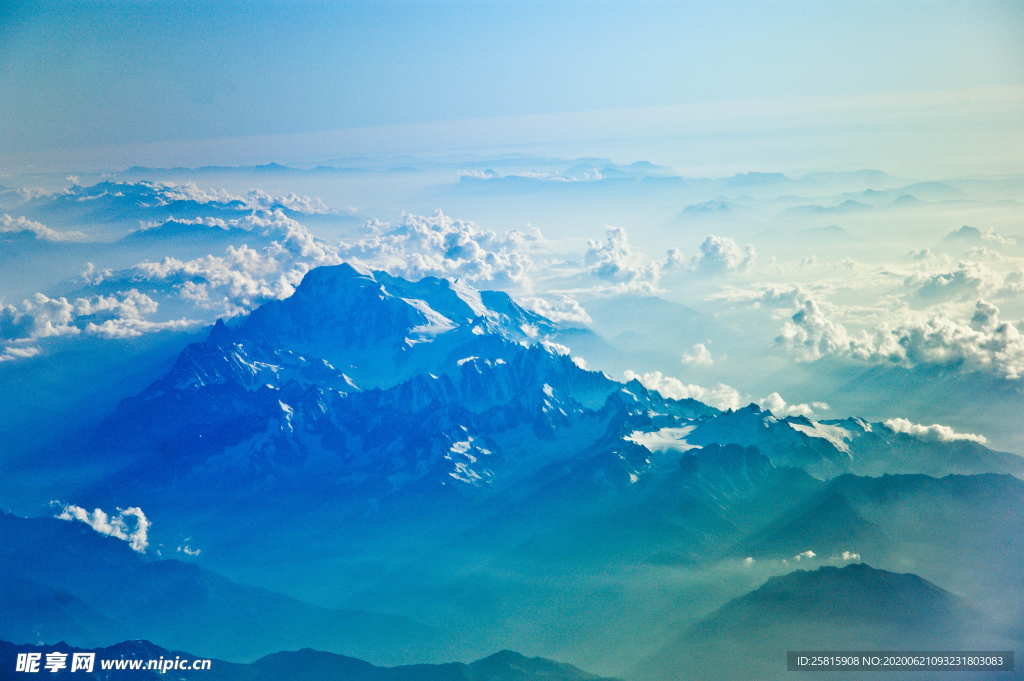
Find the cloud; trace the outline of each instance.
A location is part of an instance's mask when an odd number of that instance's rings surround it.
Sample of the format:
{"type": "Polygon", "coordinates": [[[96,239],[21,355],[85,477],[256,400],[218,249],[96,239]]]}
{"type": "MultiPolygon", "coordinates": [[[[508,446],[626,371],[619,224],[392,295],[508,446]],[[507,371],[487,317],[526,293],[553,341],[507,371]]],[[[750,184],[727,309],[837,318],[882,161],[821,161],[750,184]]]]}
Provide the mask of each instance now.
{"type": "Polygon", "coordinates": [[[0,362],[13,361],[34,357],[41,354],[42,350],[37,346],[26,345],[20,346],[9,345],[0,348],[0,362]]]}
{"type": "Polygon", "coordinates": [[[527,285],[529,272],[534,268],[533,257],[543,246],[543,235],[536,229],[525,231],[512,230],[503,234],[482,230],[473,222],[451,218],[439,210],[432,216],[405,215],[398,225],[370,221],[367,225],[374,233],[362,239],[343,242],[337,252],[342,259],[411,279],[433,276],[463,279],[474,284],[507,287],[527,285]]]}
{"type": "Polygon", "coordinates": [[[904,286],[913,290],[913,294],[921,301],[932,302],[956,299],[976,298],[998,287],[1000,283],[999,275],[985,266],[975,262],[960,262],[953,271],[930,274],[915,274],[905,279],[904,286]]]}
{"type": "Polygon", "coordinates": [[[81,277],[88,288],[106,291],[136,289],[158,298],[187,304],[197,311],[206,311],[216,316],[237,316],[269,300],[284,298],[291,294],[307,271],[317,266],[338,264],[341,260],[336,250],[322,242],[298,222],[278,212],[250,216],[245,220],[256,228],[271,230],[278,238],[259,249],[246,244],[227,247],[223,256],[209,255],[189,260],[166,257],[158,261],[144,261],[126,269],[98,271],[89,265],[81,277]]]}
{"type": "Polygon", "coordinates": [[[946,367],[968,372],[986,373],[1008,380],[1016,380],[1024,376],[1024,337],[1014,323],[1000,319],[999,308],[984,300],[977,300],[970,321],[962,322],[940,314],[908,319],[894,323],[884,323],[856,334],[850,333],[844,325],[831,319],[817,302],[808,299],[785,324],[776,342],[794,353],[799,361],[814,361],[829,355],[871,364],[887,364],[911,368],[922,366],[946,367]]]}
{"type": "Polygon", "coordinates": [[[626,230],[620,227],[608,227],[604,241],[590,240],[584,256],[584,263],[593,276],[609,282],[653,287],[660,277],[660,265],[654,261],[642,262],[634,252],[629,241],[626,230]]]}
{"type": "MultiPolygon", "coordinates": [[[[156,313],[158,306],[156,300],[134,289],[120,293],[72,298],[60,297],[52,298],[39,292],[16,305],[0,305],[0,340],[14,341],[24,343],[47,338],[83,334],[107,337],[131,337],[159,329],[186,327],[194,323],[188,320],[154,321],[146,318],[156,313]]],[[[25,350],[12,352],[10,347],[4,352],[13,356],[7,359],[32,356],[39,353],[25,350]]]]}
{"type": "Polygon", "coordinates": [[[913,423],[906,418],[891,418],[883,421],[883,426],[896,433],[909,435],[926,442],[941,442],[968,441],[983,444],[987,444],[987,438],[982,435],[971,433],[958,433],[951,427],[939,424],[925,425],[913,423]]]}
{"type": "Polygon", "coordinates": [[[62,520],[83,522],[99,533],[127,541],[133,550],[144,554],[148,546],[148,534],[150,523],[142,509],[138,507],[117,508],[115,515],[109,515],[99,507],[90,512],[79,506],[67,504],[62,509],[55,517],[62,520]]]}
{"type": "Polygon", "coordinates": [[[732,238],[713,235],[708,235],[699,246],[699,255],[695,257],[692,266],[695,271],[708,275],[714,275],[745,271],[751,268],[756,258],[755,248],[751,245],[741,246],[732,238]]]}
{"type": "Polygon", "coordinates": [[[254,211],[270,211],[281,210],[292,214],[318,215],[332,212],[320,199],[290,193],[280,196],[274,196],[256,188],[243,195],[234,194],[225,190],[205,189],[193,183],[179,184],[139,180],[135,181],[103,181],[90,186],[82,186],[76,182],[61,191],[31,197],[24,207],[31,211],[46,213],[51,211],[79,216],[88,220],[110,221],[155,218],[162,220],[175,217],[216,216],[239,216],[254,211]]]}
{"type": "Polygon", "coordinates": [[[519,304],[555,322],[583,324],[589,324],[593,321],[585,308],[573,297],[563,294],[553,294],[545,296],[525,296],[516,298],[519,304]]]}
{"type": "Polygon", "coordinates": [[[946,241],[958,241],[968,243],[978,243],[985,241],[1000,245],[1015,245],[1016,241],[997,232],[989,228],[979,228],[967,225],[963,225],[959,229],[949,233],[946,237],[946,241]]]}
{"type": "Polygon", "coordinates": [[[786,286],[772,285],[753,290],[749,289],[729,288],[723,289],[708,297],[712,301],[721,301],[736,304],[747,304],[756,308],[760,307],[779,308],[792,307],[801,304],[811,296],[810,292],[799,286],[786,286]]]}
{"type": "Polygon", "coordinates": [[[714,360],[710,351],[704,343],[698,343],[693,345],[690,352],[684,353],[681,357],[681,362],[686,365],[703,366],[710,366],[714,364],[714,360]]]}
{"type": "Polygon", "coordinates": [[[294,239],[307,240],[312,237],[308,230],[294,219],[286,215],[280,208],[270,210],[257,210],[239,217],[226,218],[212,216],[178,217],[165,221],[155,221],[144,223],[139,229],[134,231],[133,235],[144,235],[162,227],[176,225],[198,225],[226,231],[233,230],[247,232],[270,239],[294,239]]]}
{"type": "Polygon", "coordinates": [[[773,392],[767,396],[756,400],[756,404],[762,408],[767,410],[778,416],[796,416],[813,417],[816,411],[822,411],[830,409],[828,403],[817,401],[809,404],[803,403],[793,404],[789,403],[777,392],[773,392]]]}
{"type": "Polygon", "coordinates": [[[0,235],[5,234],[19,236],[28,236],[36,240],[53,242],[76,241],[86,239],[85,234],[79,231],[59,231],[51,228],[41,223],[22,216],[15,217],[7,213],[0,215],[0,235]]]}
{"type": "Polygon", "coordinates": [[[648,389],[655,390],[666,397],[679,400],[686,399],[694,399],[720,409],[738,409],[744,405],[743,395],[733,387],[721,383],[711,387],[706,387],[694,384],[688,384],[674,377],[664,375],[659,371],[646,372],[641,375],[628,369],[623,373],[626,381],[636,379],[648,389]]]}
{"type": "Polygon", "coordinates": [[[82,270],[81,287],[73,294],[55,298],[39,292],[15,305],[0,304],[0,342],[7,342],[0,361],[22,359],[39,353],[40,348],[28,345],[38,340],[63,336],[88,335],[110,338],[126,338],[161,330],[186,328],[220,317],[229,317],[244,313],[267,301],[289,296],[310,268],[340,263],[337,250],[313,236],[309,230],[277,208],[227,220],[208,217],[191,220],[216,227],[236,227],[265,234],[274,239],[258,249],[248,245],[228,246],[222,255],[209,255],[189,260],[166,257],[158,261],[144,261],[120,270],[98,269],[90,263],[82,270]],[[161,315],[162,308],[171,311],[161,315]]]}
{"type": "Polygon", "coordinates": [[[626,230],[620,227],[609,226],[606,230],[605,240],[590,240],[583,261],[588,275],[613,285],[602,291],[607,294],[632,293],[652,293],[658,291],[659,282],[665,273],[673,271],[682,271],[689,268],[682,251],[677,248],[667,249],[662,260],[650,259],[633,249],[626,230]]]}
{"type": "Polygon", "coordinates": [[[737,410],[753,402],[779,416],[813,416],[816,409],[827,410],[830,406],[822,401],[809,404],[788,404],[777,391],[757,400],[752,400],[734,387],[720,383],[710,387],[686,383],[677,378],[665,375],[659,371],[646,372],[641,374],[627,369],[623,374],[626,381],[637,380],[648,389],[653,390],[670,399],[694,399],[722,410],[737,410]]]}
{"type": "Polygon", "coordinates": [[[845,327],[829,318],[818,301],[810,298],[800,301],[797,310],[784,325],[782,331],[776,339],[777,343],[787,348],[801,361],[814,361],[829,355],[841,354],[851,346],[851,340],[845,327]]]}
{"type": "Polygon", "coordinates": [[[191,538],[186,538],[182,544],[176,547],[176,551],[185,555],[192,557],[199,556],[203,550],[190,545],[191,538]]]}

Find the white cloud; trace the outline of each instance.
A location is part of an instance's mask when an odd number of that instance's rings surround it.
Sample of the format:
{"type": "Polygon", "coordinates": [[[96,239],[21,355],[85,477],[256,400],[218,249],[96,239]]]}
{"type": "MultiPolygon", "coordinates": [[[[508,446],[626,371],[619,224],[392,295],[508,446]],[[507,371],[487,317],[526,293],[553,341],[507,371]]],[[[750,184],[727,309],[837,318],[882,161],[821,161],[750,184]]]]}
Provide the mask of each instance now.
{"type": "Polygon", "coordinates": [[[583,260],[591,274],[600,279],[616,283],[635,284],[654,286],[660,276],[660,266],[654,262],[643,262],[634,252],[628,238],[626,230],[620,227],[607,227],[605,241],[590,240],[583,260]]]}
{"type": "Polygon", "coordinates": [[[883,421],[883,425],[893,432],[912,436],[924,441],[933,442],[969,441],[981,444],[987,443],[987,438],[982,435],[971,433],[960,433],[948,426],[937,424],[928,425],[916,424],[904,418],[894,418],[883,421]]]}
{"type": "Polygon", "coordinates": [[[554,294],[545,296],[533,296],[517,297],[517,303],[555,322],[561,322],[583,324],[589,324],[593,321],[584,307],[572,296],[561,294],[554,294]]]}
{"type": "Polygon", "coordinates": [[[337,252],[343,260],[355,262],[372,269],[382,269],[392,274],[415,280],[428,276],[460,278],[475,284],[505,287],[523,286],[527,283],[528,275],[533,268],[533,255],[543,245],[543,237],[539,230],[520,231],[514,230],[501,234],[480,229],[474,222],[454,219],[439,211],[432,216],[405,215],[398,225],[375,222],[367,223],[373,234],[362,239],[343,242],[337,252]]]}
{"type": "Polygon", "coordinates": [[[777,392],[773,392],[767,396],[756,400],[756,404],[762,408],[767,410],[778,416],[796,416],[813,417],[816,411],[824,411],[830,408],[827,403],[818,401],[807,404],[805,403],[789,403],[777,392]]]}
{"type": "Polygon", "coordinates": [[[31,197],[30,201],[32,209],[45,211],[54,205],[77,206],[87,210],[100,205],[113,212],[115,218],[136,218],[148,213],[166,215],[169,209],[177,217],[186,217],[175,213],[188,211],[190,218],[200,214],[233,214],[242,215],[254,211],[285,210],[303,214],[322,214],[332,212],[320,199],[290,193],[282,196],[274,196],[256,188],[243,196],[223,190],[202,188],[194,183],[179,184],[139,180],[135,181],[107,181],[84,187],[76,183],[60,191],[31,197]]]}
{"type": "Polygon", "coordinates": [[[658,371],[646,372],[641,374],[628,370],[624,373],[625,381],[636,379],[648,389],[655,390],[666,397],[679,400],[686,399],[694,399],[719,409],[738,409],[744,405],[743,395],[733,387],[721,383],[710,387],[706,387],[694,384],[687,384],[677,378],[665,375],[658,371]]]}
{"type": "Polygon", "coordinates": [[[801,301],[797,310],[785,323],[776,341],[794,353],[799,361],[814,361],[829,355],[840,354],[850,346],[851,340],[847,331],[843,325],[833,321],[826,314],[820,303],[814,299],[808,298],[801,301]]]}
{"type": "Polygon", "coordinates": [[[194,547],[190,544],[190,538],[186,538],[182,544],[176,547],[176,551],[191,557],[199,556],[202,552],[202,549],[194,547]]]}
{"type": "Polygon", "coordinates": [[[695,384],[688,384],[677,378],[665,375],[659,371],[646,372],[641,374],[627,369],[624,373],[624,380],[629,381],[635,379],[647,388],[658,392],[665,397],[678,400],[687,399],[694,399],[722,410],[737,410],[750,403],[754,403],[778,416],[814,416],[816,410],[828,410],[829,404],[822,402],[791,404],[786,402],[778,392],[774,392],[767,396],[759,399],[753,399],[731,386],[721,383],[708,387],[695,384]]]}
{"type": "Polygon", "coordinates": [[[1016,380],[1024,376],[1024,337],[1014,323],[1000,319],[998,307],[983,300],[976,301],[971,321],[962,322],[940,314],[923,317],[913,317],[894,323],[883,322],[856,334],[850,333],[844,325],[831,319],[815,300],[807,300],[785,324],[776,342],[792,351],[800,361],[813,361],[826,356],[835,356],[873,364],[889,364],[911,368],[919,366],[936,366],[957,368],[963,371],[988,373],[1004,379],[1016,380]]]}
{"type": "Polygon", "coordinates": [[[59,231],[46,226],[42,223],[20,216],[16,217],[5,213],[0,216],[0,234],[27,234],[38,240],[55,242],[83,240],[85,236],[81,231],[59,231]]]}
{"type": "Polygon", "coordinates": [[[114,515],[109,515],[99,507],[90,512],[80,506],[68,504],[63,506],[62,510],[55,517],[63,520],[83,522],[99,533],[127,541],[133,550],[140,553],[145,553],[148,545],[148,534],[150,523],[142,509],[138,507],[118,508],[114,515]]]}
{"type": "Polygon", "coordinates": [[[248,245],[228,246],[223,256],[209,255],[185,261],[167,256],[159,261],[144,261],[126,269],[97,271],[89,266],[83,273],[83,279],[88,286],[108,290],[138,289],[158,298],[171,299],[220,316],[237,316],[269,300],[284,298],[291,294],[307,271],[317,266],[338,264],[341,260],[336,251],[317,239],[302,225],[280,213],[250,217],[277,233],[277,239],[258,249],[248,245]]]}
{"type": "Polygon", "coordinates": [[[929,274],[913,274],[905,280],[904,285],[911,290],[918,299],[925,302],[931,302],[955,299],[975,298],[996,288],[1000,282],[999,274],[976,262],[960,262],[954,270],[929,274]]]}
{"type": "Polygon", "coordinates": [[[736,304],[747,304],[753,307],[783,308],[796,306],[809,298],[811,294],[801,286],[785,286],[773,285],[755,289],[726,288],[708,297],[710,301],[721,301],[736,304]]]}
{"type": "Polygon", "coordinates": [[[13,345],[7,345],[0,348],[0,362],[13,361],[30,358],[41,354],[42,350],[38,346],[26,345],[19,346],[13,345]]]}
{"type": "Polygon", "coordinates": [[[681,362],[686,365],[703,366],[710,366],[714,364],[714,360],[712,354],[708,348],[704,343],[698,343],[693,345],[690,352],[684,353],[681,357],[681,362]]]}
{"type": "Polygon", "coordinates": [[[745,271],[751,268],[756,258],[755,250],[752,245],[741,246],[732,238],[713,235],[708,235],[699,246],[699,255],[695,257],[692,266],[697,272],[711,275],[745,271]]]}
{"type": "MultiPolygon", "coordinates": [[[[42,293],[37,293],[24,300],[18,305],[0,305],[0,339],[24,343],[45,338],[82,334],[109,337],[130,337],[161,329],[186,327],[194,323],[186,320],[153,321],[147,318],[156,313],[158,305],[151,297],[134,289],[119,293],[72,298],[60,297],[52,298],[42,293]]],[[[23,351],[9,353],[13,358],[37,355],[23,351]]]]}

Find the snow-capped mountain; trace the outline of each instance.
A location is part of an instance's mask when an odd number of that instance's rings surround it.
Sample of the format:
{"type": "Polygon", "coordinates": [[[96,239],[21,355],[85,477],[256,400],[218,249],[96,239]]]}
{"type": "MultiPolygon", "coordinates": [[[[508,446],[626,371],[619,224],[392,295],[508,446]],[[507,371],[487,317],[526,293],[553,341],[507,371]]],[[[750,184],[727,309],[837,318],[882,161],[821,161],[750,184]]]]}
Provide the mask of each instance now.
{"type": "MultiPolygon", "coordinates": [[[[469,495],[476,502],[496,494],[530,495],[537,488],[553,499],[591,478],[607,481],[607,490],[624,489],[647,477],[677,477],[678,454],[720,444],[753,447],[774,467],[795,467],[821,479],[847,472],[1024,472],[1020,457],[994,452],[975,442],[927,442],[860,419],[820,421],[802,417],[778,417],[753,405],[725,413],[693,400],[670,400],[634,381],[623,384],[581,366],[570,350],[552,341],[560,331],[557,324],[516,304],[508,295],[431,277],[414,282],[344,264],[311,270],[291,297],[267,303],[240,319],[216,323],[206,340],[184,348],[170,372],[139,394],[124,401],[88,438],[89,459],[107,468],[86,495],[109,505],[172,505],[178,485],[194,489],[190,506],[264,497],[275,490],[303,491],[303,500],[320,499],[334,511],[364,515],[371,509],[415,505],[422,495],[469,495]]],[[[432,505],[443,514],[449,510],[444,503],[432,505]]]]}
{"type": "MultiPolygon", "coordinates": [[[[986,473],[1022,473],[1020,457],[987,449],[976,440],[917,436],[914,430],[855,418],[826,420],[778,416],[754,405],[725,412],[692,399],[669,399],[636,380],[622,383],[586,366],[559,342],[574,335],[507,296],[436,278],[411,281],[346,265],[311,269],[292,296],[265,304],[246,316],[215,323],[204,340],[186,346],[165,373],[41,463],[82,471],[78,488],[55,479],[50,497],[90,508],[142,507],[150,520],[151,545],[178,546],[185,537],[203,552],[196,560],[238,579],[347,609],[401,613],[422,622],[445,616],[461,651],[492,650],[504,630],[475,628],[473,621],[558,621],[551,585],[588,575],[632,584],[634,570],[694,569],[716,561],[776,561],[814,549],[841,562],[858,551],[891,562],[912,559],[925,577],[936,575],[927,564],[947,546],[973,547],[990,564],[993,557],[965,538],[968,528],[944,522],[957,538],[910,532],[920,507],[903,478],[885,473],[961,474],[989,489],[986,473]],[[920,538],[913,551],[893,551],[889,533],[920,538]],[[875,488],[864,475],[881,475],[882,492],[875,488]]],[[[997,502],[1018,513],[1024,502],[1010,487],[997,502]]],[[[609,597],[599,589],[579,602],[596,608],[609,597]]],[[[960,590],[962,573],[938,572],[960,590]]]]}

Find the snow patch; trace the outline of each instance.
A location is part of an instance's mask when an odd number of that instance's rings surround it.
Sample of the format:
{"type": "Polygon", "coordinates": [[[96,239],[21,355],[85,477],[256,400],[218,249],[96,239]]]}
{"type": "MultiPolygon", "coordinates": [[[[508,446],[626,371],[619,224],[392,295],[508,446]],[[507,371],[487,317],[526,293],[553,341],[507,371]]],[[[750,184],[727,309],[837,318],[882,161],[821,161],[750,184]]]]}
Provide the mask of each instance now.
{"type": "Polygon", "coordinates": [[[632,442],[645,448],[652,452],[671,451],[677,451],[684,452],[701,447],[691,444],[685,441],[685,436],[694,430],[695,426],[686,426],[682,427],[667,427],[652,432],[634,431],[622,439],[632,442]]]}
{"type": "Polygon", "coordinates": [[[829,425],[814,421],[809,421],[809,425],[804,423],[788,422],[789,427],[809,437],[813,437],[823,439],[827,441],[837,450],[849,455],[850,451],[847,441],[852,437],[850,432],[838,426],[829,425]]]}

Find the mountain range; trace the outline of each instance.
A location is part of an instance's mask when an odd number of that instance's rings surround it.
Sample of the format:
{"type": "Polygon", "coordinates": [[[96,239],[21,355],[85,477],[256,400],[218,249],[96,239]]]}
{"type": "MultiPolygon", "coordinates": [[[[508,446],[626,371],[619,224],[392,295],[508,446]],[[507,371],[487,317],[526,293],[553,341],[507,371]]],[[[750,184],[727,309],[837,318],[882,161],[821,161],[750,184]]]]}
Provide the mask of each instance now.
{"type": "MultiPolygon", "coordinates": [[[[1020,630],[1020,609],[999,603],[999,594],[1018,594],[1024,459],[965,438],[927,438],[855,417],[830,419],[778,415],[756,405],[724,411],[693,399],[669,399],[636,380],[624,382],[587,367],[576,348],[602,343],[592,332],[559,324],[521,306],[505,292],[475,290],[462,282],[429,277],[416,281],[344,264],[310,270],[292,295],[214,325],[203,338],[184,346],[151,380],[14,471],[36,482],[57,468],[47,487],[10,480],[5,493],[22,508],[54,499],[88,509],[142,509],[149,523],[146,556],[75,521],[5,515],[2,605],[20,614],[0,638],[106,644],[135,637],[213,657],[247,660],[284,648],[314,647],[391,664],[474,657],[509,646],[619,674],[651,655],[641,675],[701,646],[707,631],[735,631],[741,618],[778,611],[779,627],[836,593],[903,591],[923,599],[920,615],[985,610],[999,634],[1020,630]],[[649,633],[641,646],[631,640],[638,625],[649,633]],[[822,568],[780,578],[797,567],[822,568]],[[886,569],[920,575],[894,578],[886,569]]],[[[872,636],[904,631],[872,620],[872,636]]],[[[776,643],[803,633],[780,628],[776,643]]]]}

